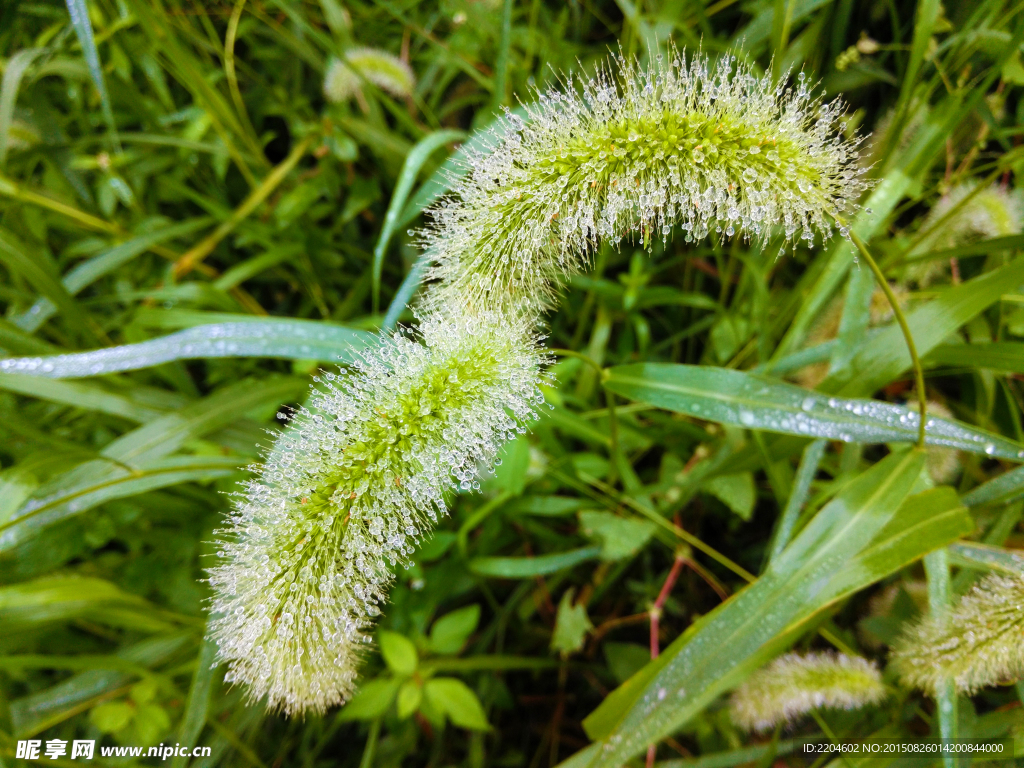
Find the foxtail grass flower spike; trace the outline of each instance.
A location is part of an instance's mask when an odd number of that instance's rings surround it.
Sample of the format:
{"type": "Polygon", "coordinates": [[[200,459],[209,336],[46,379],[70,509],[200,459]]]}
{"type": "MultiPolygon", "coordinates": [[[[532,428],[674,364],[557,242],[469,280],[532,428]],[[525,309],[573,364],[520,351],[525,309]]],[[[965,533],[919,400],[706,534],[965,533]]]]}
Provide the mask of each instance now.
{"type": "Polygon", "coordinates": [[[535,418],[543,397],[537,386],[546,380],[539,367],[546,362],[527,323],[492,313],[459,313],[422,316],[419,328],[422,344],[402,334],[384,338],[345,374],[324,373],[308,407],[297,413],[266,458],[266,462],[235,507],[223,539],[219,563],[208,572],[214,594],[210,632],[229,668],[225,680],[246,685],[250,700],[266,699],[269,707],[289,713],[320,712],[347,699],[352,693],[370,624],[381,611],[395,566],[404,563],[446,509],[446,493],[479,488],[478,469],[494,464],[500,446],[535,418]]]}
{"type": "MultiPolygon", "coordinates": [[[[939,199],[922,223],[922,232],[931,230],[913,250],[914,255],[955,247],[975,241],[1020,234],[1024,225],[1024,194],[1017,190],[1007,190],[996,183],[978,191],[977,182],[971,181],[955,186],[939,199]],[[970,195],[974,195],[957,210],[952,210],[970,195]]],[[[910,265],[906,276],[924,287],[934,281],[946,266],[941,261],[930,260],[910,265]]]]}
{"type": "Polygon", "coordinates": [[[356,96],[360,90],[363,79],[375,85],[382,90],[396,97],[406,97],[412,94],[415,84],[415,76],[408,64],[386,51],[367,47],[350,48],[345,54],[344,60],[332,57],[328,65],[324,81],[324,95],[331,103],[342,103],[356,96]]]}
{"type": "Polygon", "coordinates": [[[992,574],[979,583],[955,605],[945,617],[929,616],[911,627],[894,645],[891,662],[904,682],[933,694],[944,680],[952,679],[958,692],[970,694],[984,687],[1021,679],[1024,675],[1024,575],[1005,576],[992,574]]]}
{"type": "Polygon", "coordinates": [[[878,668],[867,659],[835,653],[822,652],[805,654],[793,653],[783,655],[747,679],[731,696],[730,710],[733,721],[743,729],[762,732],[774,729],[777,725],[791,722],[816,709],[825,708],[852,710],[881,701],[888,695],[878,668]]]}
{"type": "Polygon", "coordinates": [[[699,54],[688,61],[675,51],[646,68],[622,57],[591,79],[567,78],[564,88],[538,94],[525,119],[508,112],[501,127],[493,129],[488,149],[468,155],[466,176],[453,182],[454,195],[434,209],[435,225],[423,234],[423,244],[433,264],[428,276],[438,284],[425,300],[434,307],[457,301],[476,305],[543,308],[567,275],[582,267],[598,244],[635,236],[647,246],[679,225],[686,242],[704,239],[712,232],[766,240],[777,228],[786,239],[829,237],[837,219],[850,213],[866,185],[857,158],[857,142],[842,137],[843,105],[814,98],[802,73],[793,87],[772,84],[770,77],[758,77],[731,56],[712,64],[699,54]]]}

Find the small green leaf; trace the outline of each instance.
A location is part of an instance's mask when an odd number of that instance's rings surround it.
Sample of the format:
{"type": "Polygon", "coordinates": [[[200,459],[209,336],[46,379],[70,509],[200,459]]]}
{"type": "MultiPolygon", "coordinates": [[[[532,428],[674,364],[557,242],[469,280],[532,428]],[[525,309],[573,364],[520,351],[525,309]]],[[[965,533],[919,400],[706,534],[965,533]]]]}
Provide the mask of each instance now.
{"type": "Polygon", "coordinates": [[[454,532],[446,531],[439,531],[421,545],[417,553],[416,558],[417,562],[432,562],[442,557],[451,547],[457,541],[457,536],[454,532]]]}
{"type": "Polygon", "coordinates": [[[378,640],[382,656],[388,666],[396,675],[410,676],[415,672],[418,664],[418,658],[415,646],[412,642],[402,635],[391,631],[381,630],[378,634],[378,640]]]}
{"type": "Polygon", "coordinates": [[[528,437],[524,435],[505,444],[500,454],[501,464],[496,469],[496,475],[492,482],[499,491],[504,491],[513,496],[519,496],[524,491],[530,460],[530,445],[528,437]]]}
{"type": "Polygon", "coordinates": [[[617,681],[621,684],[646,665],[650,660],[650,649],[636,643],[606,642],[601,646],[610,671],[617,681]]]}
{"type": "Polygon", "coordinates": [[[132,701],[138,704],[145,704],[151,702],[157,694],[157,686],[154,679],[150,678],[141,681],[130,688],[129,694],[132,701]]]}
{"type": "Polygon", "coordinates": [[[756,498],[756,492],[753,475],[751,472],[715,476],[703,484],[703,489],[714,496],[745,521],[751,520],[756,498]]]}
{"type": "Polygon", "coordinates": [[[156,704],[148,703],[136,707],[135,717],[133,723],[134,734],[140,743],[150,744],[157,743],[170,727],[171,723],[169,716],[164,708],[156,704]]]}
{"type": "Polygon", "coordinates": [[[585,605],[581,604],[574,604],[575,588],[570,588],[564,592],[559,603],[556,619],[556,623],[550,644],[551,650],[559,653],[563,658],[582,649],[588,632],[593,629],[593,625],[588,616],[585,605]]]}
{"type": "Polygon", "coordinates": [[[656,530],[654,523],[642,519],[622,517],[609,512],[599,511],[581,511],[579,515],[581,532],[589,538],[595,539],[601,543],[601,560],[613,561],[632,556],[644,546],[656,530]]]}
{"type": "Polygon", "coordinates": [[[399,719],[404,720],[419,708],[423,699],[423,693],[421,683],[413,679],[409,679],[404,682],[399,690],[397,698],[397,712],[399,719]]]}
{"type": "Polygon", "coordinates": [[[401,678],[376,678],[361,685],[353,698],[339,713],[339,720],[343,722],[354,720],[370,721],[383,715],[394,700],[402,683],[401,678]]]}
{"type": "Polygon", "coordinates": [[[439,711],[445,714],[455,725],[466,729],[483,731],[490,730],[483,708],[474,692],[463,681],[453,678],[434,678],[426,682],[424,689],[425,698],[439,711]]]}
{"type": "Polygon", "coordinates": [[[430,633],[430,648],[434,653],[443,654],[455,654],[459,652],[478,625],[480,614],[480,605],[474,604],[452,612],[436,620],[430,633]]]}
{"type": "Polygon", "coordinates": [[[101,731],[105,733],[116,733],[124,729],[130,724],[135,713],[135,708],[123,701],[105,702],[93,708],[90,713],[90,721],[101,731]]]}

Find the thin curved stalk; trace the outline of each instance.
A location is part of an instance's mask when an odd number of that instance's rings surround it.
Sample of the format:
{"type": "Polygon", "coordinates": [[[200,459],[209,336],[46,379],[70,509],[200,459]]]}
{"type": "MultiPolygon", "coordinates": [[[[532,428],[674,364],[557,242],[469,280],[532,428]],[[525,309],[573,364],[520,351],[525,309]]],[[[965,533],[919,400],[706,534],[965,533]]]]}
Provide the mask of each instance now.
{"type": "Polygon", "coordinates": [[[925,447],[925,438],[927,404],[923,370],[913,337],[905,316],[899,305],[898,301],[882,271],[871,255],[866,245],[858,235],[851,230],[850,237],[871,269],[893,310],[896,319],[900,327],[909,351],[914,372],[918,396],[920,416],[917,447],[925,447]]]}

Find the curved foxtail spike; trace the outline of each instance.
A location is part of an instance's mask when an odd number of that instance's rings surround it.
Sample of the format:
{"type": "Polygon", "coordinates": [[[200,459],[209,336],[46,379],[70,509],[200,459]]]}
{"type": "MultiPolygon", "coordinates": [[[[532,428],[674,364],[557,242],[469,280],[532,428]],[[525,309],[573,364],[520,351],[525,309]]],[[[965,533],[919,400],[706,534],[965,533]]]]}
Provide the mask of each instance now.
{"type": "Polygon", "coordinates": [[[454,194],[434,209],[435,225],[424,232],[422,244],[433,263],[429,276],[436,283],[424,300],[430,307],[465,301],[535,310],[548,304],[564,278],[582,267],[598,244],[632,236],[648,245],[656,238],[666,238],[677,224],[688,242],[715,232],[764,240],[777,229],[788,239],[829,236],[837,219],[850,212],[866,185],[857,158],[857,142],[844,138],[840,130],[843,105],[813,98],[802,73],[794,89],[759,76],[730,56],[713,65],[701,55],[688,61],[675,50],[646,69],[621,56],[591,79],[568,78],[565,87],[538,94],[525,119],[510,113],[492,133],[488,149],[467,155],[465,177],[453,181],[454,194]]]}
{"type": "Polygon", "coordinates": [[[792,721],[819,708],[854,709],[879,702],[888,696],[878,668],[866,658],[824,652],[807,654],[793,653],[783,655],[752,675],[732,694],[730,710],[733,721],[744,729],[763,732],[792,721]]]}
{"type": "Polygon", "coordinates": [[[343,703],[351,695],[372,619],[381,613],[396,565],[404,563],[446,510],[446,494],[458,488],[479,488],[478,469],[494,463],[500,446],[533,419],[543,398],[537,386],[546,380],[539,370],[544,359],[527,324],[489,313],[421,317],[421,344],[401,334],[385,337],[344,375],[324,373],[309,405],[297,413],[234,508],[219,554],[222,561],[208,572],[214,592],[210,633],[219,646],[219,660],[230,664],[226,680],[246,685],[250,701],[266,698],[268,705],[291,715],[343,703]]]}
{"type": "Polygon", "coordinates": [[[891,662],[904,682],[933,694],[945,680],[951,679],[959,693],[971,694],[981,688],[1021,679],[1024,675],[1024,575],[999,575],[991,574],[979,583],[951,609],[948,616],[938,617],[930,616],[911,626],[894,645],[891,662]]]}

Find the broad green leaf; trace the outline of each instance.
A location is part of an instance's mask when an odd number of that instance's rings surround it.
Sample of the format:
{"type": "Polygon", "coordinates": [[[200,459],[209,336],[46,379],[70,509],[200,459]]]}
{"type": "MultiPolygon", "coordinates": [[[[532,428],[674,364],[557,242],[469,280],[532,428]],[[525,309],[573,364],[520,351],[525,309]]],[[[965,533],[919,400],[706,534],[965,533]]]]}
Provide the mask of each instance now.
{"type": "Polygon", "coordinates": [[[434,678],[427,681],[424,687],[425,698],[430,701],[434,708],[444,713],[453,724],[466,729],[483,731],[490,730],[483,708],[474,692],[463,681],[453,678],[434,678]]]}
{"type": "Polygon", "coordinates": [[[559,654],[564,658],[582,649],[588,632],[593,629],[593,625],[588,616],[585,604],[574,603],[575,589],[571,588],[564,592],[558,606],[555,625],[550,644],[551,650],[559,654]]]}
{"type": "Polygon", "coordinates": [[[583,511],[579,513],[580,531],[589,538],[597,540],[601,545],[601,560],[613,561],[632,556],[644,546],[656,530],[655,524],[647,520],[623,517],[604,511],[583,511]]]}
{"type": "Polygon", "coordinates": [[[506,492],[511,496],[521,495],[525,487],[530,461],[530,441],[525,435],[505,443],[499,455],[500,464],[495,471],[495,477],[490,481],[496,489],[506,492]]]}
{"type": "Polygon", "coordinates": [[[135,707],[125,701],[114,701],[112,702],[105,702],[93,708],[89,714],[90,722],[103,733],[116,734],[129,726],[135,714],[135,707]]]}
{"type": "Polygon", "coordinates": [[[294,319],[280,320],[254,319],[250,321],[222,323],[196,327],[163,337],[133,344],[81,353],[36,357],[0,359],[0,372],[23,373],[53,378],[83,377],[150,367],[173,360],[234,357],[265,357],[333,362],[348,362],[354,358],[354,353],[370,344],[375,337],[370,333],[325,323],[294,319]]]}
{"type": "Polygon", "coordinates": [[[992,570],[1015,575],[1024,575],[1024,552],[1011,550],[1000,547],[973,542],[956,542],[947,547],[952,564],[978,570],[992,570]]]}
{"type": "Polygon", "coordinates": [[[471,634],[476,630],[480,617],[480,607],[477,603],[451,612],[435,621],[430,633],[430,648],[432,652],[440,654],[456,654],[462,649],[471,634]]]}
{"type": "Polygon", "coordinates": [[[805,622],[834,601],[881,578],[969,529],[969,520],[951,488],[939,489],[907,499],[917,484],[924,462],[924,452],[915,450],[893,454],[860,475],[818,513],[757,581],[699,620],[656,659],[615,692],[583,723],[589,735],[603,743],[593,766],[618,766],[682,725],[720,695],[797,638],[805,622]],[[930,525],[936,518],[952,520],[951,524],[930,525]]]}
{"type": "Polygon", "coordinates": [[[516,579],[524,579],[553,573],[573,567],[583,562],[598,558],[602,551],[601,547],[591,546],[559,553],[529,557],[477,557],[469,561],[470,570],[479,575],[497,578],[516,579]]]}
{"type": "Polygon", "coordinates": [[[339,721],[344,722],[354,720],[372,720],[383,715],[394,701],[402,682],[402,678],[376,678],[360,685],[354,697],[343,707],[338,716],[339,721]]]}
{"type": "Polygon", "coordinates": [[[418,658],[415,646],[412,642],[402,635],[391,631],[381,630],[378,633],[378,642],[381,653],[389,669],[397,675],[410,676],[417,670],[418,658]]]}
{"type": "Polygon", "coordinates": [[[702,484],[703,489],[717,498],[741,518],[748,522],[751,518],[756,500],[756,490],[752,472],[743,472],[732,474],[714,476],[702,484]]]}
{"type": "Polygon", "coordinates": [[[1009,503],[1024,495],[1024,467],[1020,467],[1004,473],[978,486],[963,496],[963,503],[969,507],[975,507],[990,504],[1004,504],[1009,503]]]}
{"type": "MultiPolygon", "coordinates": [[[[919,415],[911,408],[874,400],[830,397],[760,375],[722,368],[661,363],[643,363],[612,368],[604,382],[606,388],[619,395],[706,420],[770,432],[862,443],[917,442],[919,415]]],[[[929,417],[925,427],[927,444],[948,446],[975,453],[1018,461],[1024,459],[1024,446],[995,434],[952,420],[929,417]]]]}
{"type": "Polygon", "coordinates": [[[1012,373],[1024,373],[1024,343],[1016,342],[995,342],[980,344],[946,344],[935,347],[922,362],[927,365],[940,365],[973,368],[984,368],[1012,373]]]}

